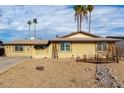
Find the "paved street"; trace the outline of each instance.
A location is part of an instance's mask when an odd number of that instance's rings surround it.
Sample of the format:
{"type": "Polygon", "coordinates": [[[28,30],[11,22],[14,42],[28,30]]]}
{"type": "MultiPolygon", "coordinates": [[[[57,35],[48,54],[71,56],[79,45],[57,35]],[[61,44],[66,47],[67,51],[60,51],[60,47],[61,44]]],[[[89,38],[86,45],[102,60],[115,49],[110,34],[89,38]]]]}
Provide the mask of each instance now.
{"type": "Polygon", "coordinates": [[[31,58],[25,57],[0,57],[0,73],[1,73],[13,67],[22,62],[29,60],[31,58]]]}

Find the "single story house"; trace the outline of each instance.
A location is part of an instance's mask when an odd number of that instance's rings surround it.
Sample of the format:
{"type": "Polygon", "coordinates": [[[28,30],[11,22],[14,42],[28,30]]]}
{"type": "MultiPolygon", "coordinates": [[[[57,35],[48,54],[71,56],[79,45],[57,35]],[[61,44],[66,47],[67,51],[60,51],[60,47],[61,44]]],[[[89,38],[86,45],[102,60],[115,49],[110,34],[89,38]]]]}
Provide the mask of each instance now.
{"type": "Polygon", "coordinates": [[[93,34],[86,32],[82,31],[80,32],[73,32],[67,35],[61,36],[51,40],[36,40],[38,39],[32,40],[15,40],[4,44],[5,46],[5,52],[6,56],[29,56],[35,58],[77,58],[75,57],[80,56],[87,55],[89,57],[94,57],[94,55],[98,54],[99,56],[106,57],[106,55],[111,56],[116,54],[116,47],[115,42],[120,41],[120,39],[106,38],[93,34]]]}

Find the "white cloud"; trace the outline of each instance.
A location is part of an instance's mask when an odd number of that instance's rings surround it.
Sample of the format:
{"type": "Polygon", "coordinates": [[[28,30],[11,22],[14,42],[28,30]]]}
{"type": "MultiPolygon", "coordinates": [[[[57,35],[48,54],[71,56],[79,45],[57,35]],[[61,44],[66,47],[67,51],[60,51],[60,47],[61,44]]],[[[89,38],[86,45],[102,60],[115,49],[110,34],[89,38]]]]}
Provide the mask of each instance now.
{"type": "MultiPolygon", "coordinates": [[[[124,12],[123,14],[124,10],[124,7],[119,8],[121,7],[110,6],[107,6],[101,7],[103,6],[97,6],[93,13],[92,19],[93,17],[92,24],[92,28],[93,32],[99,33],[106,35],[104,34],[109,35],[113,35],[118,33],[115,33],[114,29],[119,28],[117,29],[124,27],[124,18],[123,20],[124,12]]],[[[123,33],[119,34],[122,35],[122,34],[123,33]]]]}

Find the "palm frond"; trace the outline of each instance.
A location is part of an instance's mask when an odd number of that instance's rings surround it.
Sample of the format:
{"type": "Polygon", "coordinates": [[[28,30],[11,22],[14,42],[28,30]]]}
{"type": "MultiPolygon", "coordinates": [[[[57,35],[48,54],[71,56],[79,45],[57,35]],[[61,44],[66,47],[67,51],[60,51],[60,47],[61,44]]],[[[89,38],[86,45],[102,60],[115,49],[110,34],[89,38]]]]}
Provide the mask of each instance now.
{"type": "Polygon", "coordinates": [[[35,19],[37,18],[33,19],[33,23],[37,24],[37,19],[35,19]]]}
{"type": "Polygon", "coordinates": [[[26,23],[29,25],[31,25],[32,24],[30,20],[26,23]]]}
{"type": "Polygon", "coordinates": [[[87,11],[92,12],[94,10],[94,6],[92,5],[88,5],[87,7],[87,11]]]}

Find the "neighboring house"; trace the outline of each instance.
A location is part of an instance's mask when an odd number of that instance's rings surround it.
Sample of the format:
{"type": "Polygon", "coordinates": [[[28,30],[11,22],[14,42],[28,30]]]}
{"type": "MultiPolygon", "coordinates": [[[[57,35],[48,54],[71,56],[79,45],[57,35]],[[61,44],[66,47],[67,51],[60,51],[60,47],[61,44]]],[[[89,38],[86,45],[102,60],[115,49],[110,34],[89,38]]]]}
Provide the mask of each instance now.
{"type": "Polygon", "coordinates": [[[79,32],[73,32],[70,34],[64,36],[58,37],[52,40],[15,40],[11,42],[5,44],[5,50],[6,56],[30,56],[36,58],[76,58],[78,56],[83,57],[81,56],[87,55],[89,57],[93,57],[98,54],[99,56],[106,57],[106,55],[111,56],[116,54],[115,51],[116,49],[115,42],[119,41],[119,39],[105,38],[93,34],[86,32],[83,31],[79,32]]]}

